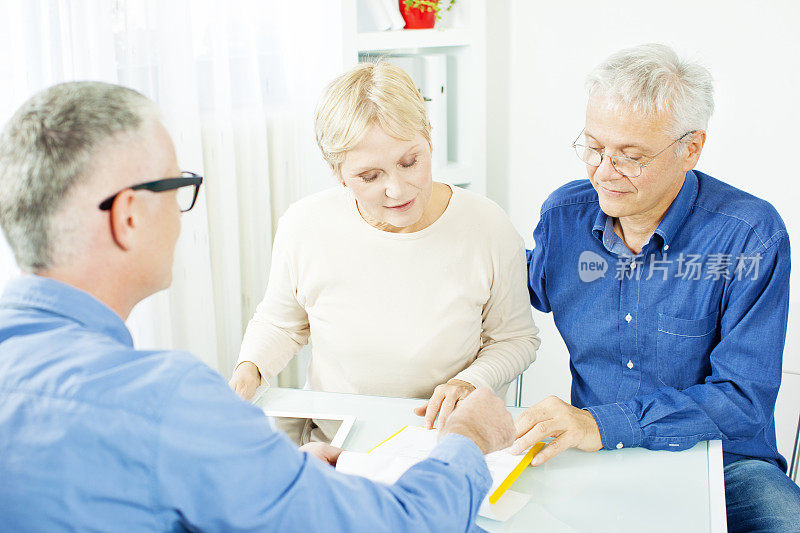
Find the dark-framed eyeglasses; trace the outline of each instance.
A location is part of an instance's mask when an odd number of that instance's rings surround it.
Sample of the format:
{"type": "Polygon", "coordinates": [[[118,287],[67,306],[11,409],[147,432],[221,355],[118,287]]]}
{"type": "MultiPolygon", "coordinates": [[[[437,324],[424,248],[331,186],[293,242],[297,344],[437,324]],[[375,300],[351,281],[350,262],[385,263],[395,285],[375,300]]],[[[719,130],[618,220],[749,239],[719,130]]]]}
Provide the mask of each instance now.
{"type": "Polygon", "coordinates": [[[617,172],[623,176],[629,178],[638,178],[642,173],[642,169],[650,164],[659,156],[669,148],[689,135],[696,133],[697,130],[687,132],[675,140],[662,150],[650,157],[646,163],[642,163],[636,160],[622,156],[613,156],[605,154],[603,149],[600,150],[578,143],[578,141],[585,130],[584,128],[572,144],[572,146],[578,158],[586,164],[595,167],[599,167],[602,163],[603,157],[608,157],[612,165],[617,172]]]}
{"type": "Polygon", "coordinates": [[[163,192],[177,189],[177,195],[178,205],[181,212],[186,212],[192,209],[195,204],[199,191],[199,189],[203,181],[203,177],[192,172],[183,171],[180,177],[168,177],[131,186],[121,190],[101,202],[98,207],[102,210],[110,210],[116,197],[122,192],[126,190],[148,190],[154,192],[163,192]]]}

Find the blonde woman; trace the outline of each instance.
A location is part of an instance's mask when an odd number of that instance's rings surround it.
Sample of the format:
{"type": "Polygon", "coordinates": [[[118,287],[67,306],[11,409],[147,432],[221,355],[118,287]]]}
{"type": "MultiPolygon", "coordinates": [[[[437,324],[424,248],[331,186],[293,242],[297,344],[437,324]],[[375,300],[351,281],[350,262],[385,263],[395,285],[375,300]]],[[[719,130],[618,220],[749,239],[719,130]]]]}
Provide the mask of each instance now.
{"type": "Polygon", "coordinates": [[[275,239],[267,293],[248,326],[230,385],[247,400],[261,383],[276,375],[311,337],[313,341],[307,386],[314,390],[431,399],[417,410],[431,427],[438,413],[442,425],[457,403],[477,387],[488,386],[502,395],[510,382],[533,362],[539,341],[530,308],[526,279],[526,262],[523,242],[502,209],[485,197],[432,180],[430,127],[422,98],[410,77],[402,69],[385,62],[359,65],[335,79],[325,90],[315,114],[316,141],[340,185],[298,201],[281,218],[275,239]]]}

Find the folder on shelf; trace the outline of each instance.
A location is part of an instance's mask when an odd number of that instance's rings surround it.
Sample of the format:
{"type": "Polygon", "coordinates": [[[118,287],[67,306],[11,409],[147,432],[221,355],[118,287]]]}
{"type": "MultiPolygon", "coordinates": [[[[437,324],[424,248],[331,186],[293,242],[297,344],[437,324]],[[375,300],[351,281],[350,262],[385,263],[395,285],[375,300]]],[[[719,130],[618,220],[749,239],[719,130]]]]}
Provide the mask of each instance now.
{"type": "Polygon", "coordinates": [[[433,149],[432,158],[432,168],[434,172],[443,169],[448,163],[448,130],[447,113],[448,109],[447,78],[447,54],[425,54],[420,56],[422,64],[422,93],[426,99],[426,109],[431,126],[431,133],[433,149]]]}
{"type": "Polygon", "coordinates": [[[392,29],[393,23],[390,14],[386,12],[386,7],[381,0],[358,0],[357,7],[357,21],[358,31],[362,32],[377,31],[384,31],[392,29]]]}
{"type": "Polygon", "coordinates": [[[433,149],[431,165],[434,173],[434,178],[438,178],[437,172],[446,167],[448,163],[448,123],[447,54],[397,54],[385,56],[385,60],[401,68],[407,72],[424,98],[427,115],[431,125],[431,140],[433,149]]]}
{"type": "Polygon", "coordinates": [[[400,12],[400,9],[397,0],[381,0],[382,3],[387,14],[391,21],[391,30],[400,30],[405,28],[405,22],[400,12]]]}
{"type": "MultiPolygon", "coordinates": [[[[360,475],[383,483],[393,483],[407,470],[415,464],[425,459],[437,444],[439,431],[411,426],[405,426],[375,446],[368,453],[343,452],[337,462],[337,470],[346,473],[360,475]]],[[[510,454],[506,449],[485,455],[492,478],[492,486],[479,511],[479,515],[494,520],[505,521],[518,512],[530,500],[531,496],[508,490],[545,444],[539,442],[522,457],[510,454]]]]}

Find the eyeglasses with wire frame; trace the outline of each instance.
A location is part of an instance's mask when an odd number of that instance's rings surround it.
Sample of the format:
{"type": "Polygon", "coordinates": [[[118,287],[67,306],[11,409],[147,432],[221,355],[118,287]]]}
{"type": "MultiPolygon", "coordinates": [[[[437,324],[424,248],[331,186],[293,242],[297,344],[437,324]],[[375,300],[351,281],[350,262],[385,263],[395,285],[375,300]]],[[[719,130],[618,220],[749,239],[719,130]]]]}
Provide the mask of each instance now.
{"type": "Polygon", "coordinates": [[[578,143],[578,141],[585,130],[584,128],[572,144],[572,146],[578,158],[586,164],[595,167],[599,167],[602,163],[603,157],[608,157],[612,165],[617,172],[623,176],[629,178],[636,178],[640,176],[643,168],[649,165],[659,156],[669,148],[689,135],[696,133],[697,130],[687,132],[654,155],[645,163],[623,156],[612,156],[604,153],[604,149],[600,150],[578,143]]]}
{"type": "Polygon", "coordinates": [[[196,202],[200,187],[203,181],[203,177],[192,172],[183,171],[180,177],[168,177],[138,184],[121,190],[101,202],[98,207],[102,210],[110,210],[115,200],[119,194],[126,190],[148,190],[154,192],[163,192],[177,189],[177,193],[178,205],[181,212],[186,212],[192,209],[196,202]]]}

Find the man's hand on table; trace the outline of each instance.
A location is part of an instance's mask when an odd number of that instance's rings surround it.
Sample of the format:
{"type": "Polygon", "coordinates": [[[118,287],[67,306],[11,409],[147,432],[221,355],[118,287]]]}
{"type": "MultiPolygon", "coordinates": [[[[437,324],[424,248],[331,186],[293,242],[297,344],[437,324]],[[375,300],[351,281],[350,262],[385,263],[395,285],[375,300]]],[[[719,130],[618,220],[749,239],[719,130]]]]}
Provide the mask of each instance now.
{"type": "Polygon", "coordinates": [[[311,442],[300,447],[299,450],[310,454],[327,463],[332,466],[336,466],[339,455],[342,453],[342,449],[320,442],[311,442]]]}
{"type": "Polygon", "coordinates": [[[443,436],[450,433],[456,433],[467,437],[474,441],[481,450],[485,454],[508,447],[513,441],[515,434],[513,418],[506,408],[503,401],[488,388],[479,388],[473,392],[465,399],[458,402],[458,406],[447,418],[446,422],[440,425],[439,435],[443,436]]]}
{"type": "Polygon", "coordinates": [[[456,379],[452,379],[446,383],[437,386],[428,402],[424,405],[415,408],[414,413],[425,418],[425,424],[428,429],[432,429],[438,413],[439,417],[439,428],[444,427],[450,414],[453,412],[459,402],[463,400],[476,389],[471,383],[456,379]]]}
{"type": "Polygon", "coordinates": [[[253,363],[248,361],[244,361],[237,365],[229,382],[229,386],[243,399],[248,401],[252,398],[261,382],[261,376],[257,366],[253,363]]]}
{"type": "Polygon", "coordinates": [[[601,436],[596,421],[590,412],[575,407],[554,396],[550,396],[539,403],[527,409],[516,421],[516,440],[510,451],[517,454],[521,453],[528,448],[546,437],[555,437],[534,459],[532,465],[537,466],[542,464],[568,448],[576,447],[584,451],[596,451],[602,448],[601,436]]]}

